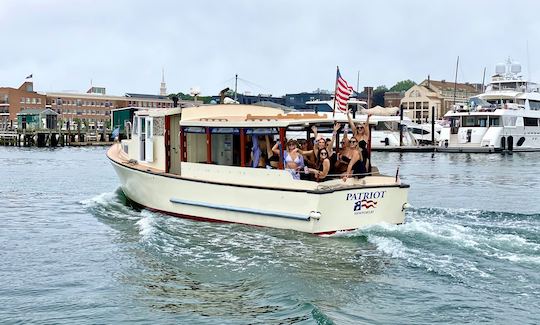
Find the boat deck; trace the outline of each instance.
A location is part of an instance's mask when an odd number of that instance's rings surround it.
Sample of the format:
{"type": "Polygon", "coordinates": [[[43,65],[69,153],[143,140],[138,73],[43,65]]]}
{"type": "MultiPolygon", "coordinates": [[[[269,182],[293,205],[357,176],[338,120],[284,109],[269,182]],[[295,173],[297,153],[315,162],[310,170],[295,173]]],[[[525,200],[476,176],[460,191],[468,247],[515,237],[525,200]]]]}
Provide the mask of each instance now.
{"type": "Polygon", "coordinates": [[[107,155],[112,161],[128,168],[137,170],[144,172],[182,179],[215,183],[226,184],[234,186],[246,186],[273,189],[278,188],[301,191],[314,192],[329,192],[340,190],[355,188],[365,188],[385,186],[409,186],[407,185],[402,185],[400,180],[390,176],[373,175],[363,178],[348,178],[345,182],[340,178],[335,178],[322,182],[318,182],[307,180],[294,180],[288,172],[272,169],[248,168],[236,168],[232,169],[227,166],[212,165],[191,163],[184,163],[182,175],[167,173],[161,169],[153,168],[130,158],[122,149],[122,145],[116,143],[108,150],[107,155]]]}

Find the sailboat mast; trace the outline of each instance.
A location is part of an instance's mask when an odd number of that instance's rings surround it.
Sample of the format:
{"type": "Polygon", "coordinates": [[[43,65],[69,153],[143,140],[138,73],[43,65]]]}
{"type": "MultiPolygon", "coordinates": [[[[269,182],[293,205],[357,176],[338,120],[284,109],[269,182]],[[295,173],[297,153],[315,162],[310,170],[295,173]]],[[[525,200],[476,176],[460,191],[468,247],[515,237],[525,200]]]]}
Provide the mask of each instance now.
{"type": "Polygon", "coordinates": [[[358,71],[357,76],[357,85],[356,89],[357,93],[357,99],[360,99],[359,88],[359,79],[360,71],[358,71]]]}
{"type": "Polygon", "coordinates": [[[482,93],[486,92],[485,91],[485,78],[486,68],[485,66],[483,72],[482,87],[482,93]]]}
{"type": "Polygon", "coordinates": [[[459,62],[459,57],[458,55],[457,59],[455,75],[454,92],[453,102],[454,108],[455,109],[456,100],[457,84],[457,78],[459,62]]]}

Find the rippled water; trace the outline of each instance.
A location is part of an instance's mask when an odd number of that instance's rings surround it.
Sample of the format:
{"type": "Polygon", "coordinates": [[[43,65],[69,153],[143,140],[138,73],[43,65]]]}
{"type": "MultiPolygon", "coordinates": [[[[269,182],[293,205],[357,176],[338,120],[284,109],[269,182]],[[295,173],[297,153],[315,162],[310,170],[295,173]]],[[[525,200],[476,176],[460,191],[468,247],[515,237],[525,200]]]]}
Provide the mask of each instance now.
{"type": "Polygon", "coordinates": [[[27,323],[48,324],[144,323],[273,324],[335,324],[457,323],[538,324],[540,305],[540,154],[493,155],[410,153],[375,153],[373,158],[383,173],[394,174],[399,164],[402,180],[411,184],[410,203],[406,224],[399,226],[379,226],[329,237],[321,237],[290,231],[238,225],[196,222],[133,209],[128,206],[102,148],[25,149],[0,147],[1,217],[0,240],[0,323],[5,324],[27,323]]]}

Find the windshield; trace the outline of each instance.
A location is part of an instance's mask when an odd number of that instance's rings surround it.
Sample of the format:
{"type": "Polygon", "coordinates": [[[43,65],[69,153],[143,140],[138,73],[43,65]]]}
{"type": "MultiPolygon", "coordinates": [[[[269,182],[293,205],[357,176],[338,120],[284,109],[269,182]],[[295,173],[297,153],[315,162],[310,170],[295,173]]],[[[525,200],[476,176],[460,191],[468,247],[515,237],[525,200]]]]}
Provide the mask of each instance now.
{"type": "Polygon", "coordinates": [[[490,107],[493,105],[491,104],[485,100],[477,97],[471,97],[468,103],[469,107],[474,108],[481,107],[483,108],[490,107]]]}

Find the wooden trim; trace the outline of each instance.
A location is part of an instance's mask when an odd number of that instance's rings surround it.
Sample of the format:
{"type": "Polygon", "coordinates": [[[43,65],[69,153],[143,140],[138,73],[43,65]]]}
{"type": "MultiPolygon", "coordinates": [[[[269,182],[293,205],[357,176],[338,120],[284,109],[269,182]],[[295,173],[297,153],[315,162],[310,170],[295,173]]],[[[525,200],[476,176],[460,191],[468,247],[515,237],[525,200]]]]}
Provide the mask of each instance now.
{"type": "Polygon", "coordinates": [[[183,162],[187,161],[186,142],[186,136],[185,129],[182,127],[180,127],[180,161],[183,162]]]}
{"type": "Polygon", "coordinates": [[[211,133],[211,129],[210,127],[206,127],[206,135],[207,153],[207,157],[206,162],[210,164],[211,162],[212,164],[212,144],[211,133]]]}
{"type": "Polygon", "coordinates": [[[285,115],[282,114],[265,116],[266,115],[257,115],[247,114],[245,121],[259,121],[292,120],[315,119],[322,119],[322,117],[315,113],[290,113],[285,115]]]}
{"type": "Polygon", "coordinates": [[[283,164],[284,158],[284,153],[286,149],[285,146],[285,128],[281,127],[280,129],[279,127],[279,139],[281,146],[279,158],[278,167],[280,170],[284,169],[284,162],[283,164]]]}
{"type": "Polygon", "coordinates": [[[246,149],[245,151],[246,143],[245,130],[244,128],[240,128],[240,157],[241,161],[240,163],[241,167],[245,167],[246,163],[246,149]]]}
{"type": "Polygon", "coordinates": [[[170,116],[166,115],[168,116],[165,116],[165,132],[164,136],[165,144],[165,160],[166,158],[165,167],[165,171],[168,173],[170,171],[171,163],[171,144],[170,123],[170,116]]]}
{"type": "Polygon", "coordinates": [[[198,179],[188,178],[178,175],[166,173],[148,168],[144,169],[135,167],[122,162],[118,161],[107,155],[107,156],[111,162],[125,168],[140,172],[168,178],[172,178],[179,179],[184,181],[217,185],[222,185],[222,186],[258,189],[267,190],[276,190],[288,192],[301,192],[311,194],[323,194],[346,191],[380,188],[410,188],[410,185],[406,184],[371,185],[362,185],[340,188],[318,189],[309,190],[305,189],[281,188],[258,186],[254,185],[234,184],[198,179]]]}

